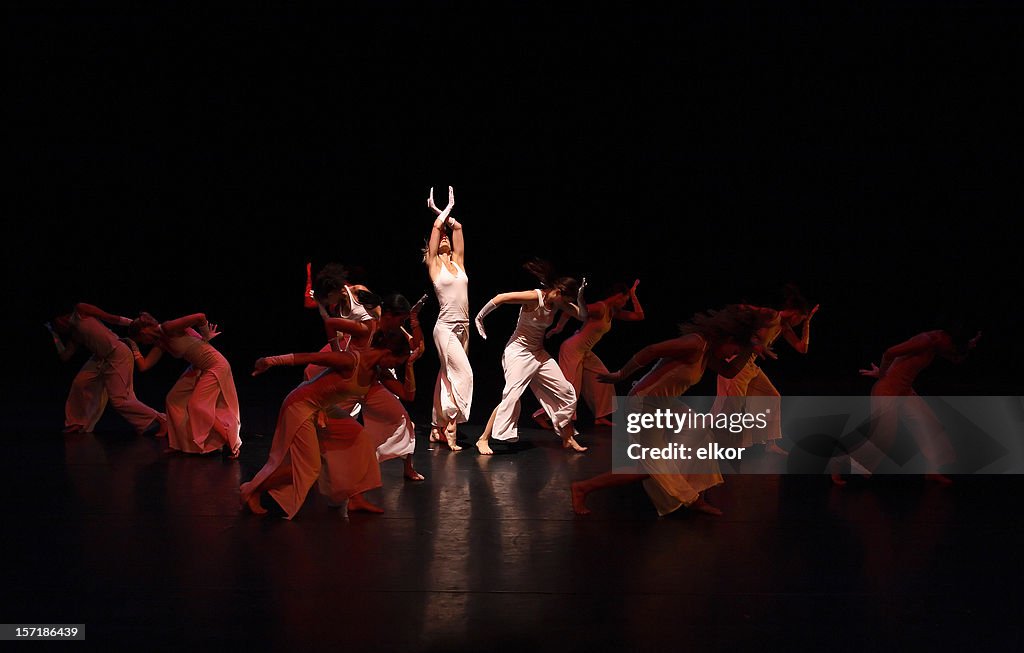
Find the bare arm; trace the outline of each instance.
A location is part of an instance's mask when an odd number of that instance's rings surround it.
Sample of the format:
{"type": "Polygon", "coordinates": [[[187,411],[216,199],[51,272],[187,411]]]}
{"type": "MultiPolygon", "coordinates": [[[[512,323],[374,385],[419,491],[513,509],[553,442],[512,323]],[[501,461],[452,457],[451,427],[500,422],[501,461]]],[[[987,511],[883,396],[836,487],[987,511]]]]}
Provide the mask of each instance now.
{"type": "Polygon", "coordinates": [[[152,347],[146,356],[142,355],[137,344],[133,340],[126,338],[124,341],[132,351],[135,362],[135,367],[138,371],[143,372],[147,371],[153,367],[161,358],[164,350],[158,346],[152,347]]]}
{"type": "Polygon", "coordinates": [[[107,323],[122,326],[127,326],[131,324],[132,320],[126,317],[114,315],[106,312],[96,306],[84,303],[78,303],[74,310],[82,317],[93,317],[107,323]]]}
{"type": "Polygon", "coordinates": [[[895,359],[902,356],[910,356],[916,354],[925,352],[933,348],[936,345],[933,339],[928,333],[922,333],[907,340],[886,350],[882,357],[879,369],[880,376],[884,376],[895,359]]]}
{"type": "Polygon", "coordinates": [[[565,326],[568,322],[571,316],[567,312],[562,312],[557,323],[555,327],[549,330],[544,338],[549,338],[559,333],[563,330],[565,326]]]}
{"type": "Polygon", "coordinates": [[[600,381],[608,383],[613,383],[630,377],[643,368],[661,358],[667,358],[695,362],[703,353],[705,346],[703,339],[693,335],[688,335],[647,346],[638,352],[619,370],[613,373],[598,376],[600,381]]]}
{"type": "Polygon", "coordinates": [[[263,373],[271,367],[278,366],[298,366],[315,365],[323,367],[328,367],[343,373],[351,372],[355,368],[356,362],[355,356],[348,352],[340,352],[331,351],[327,352],[305,353],[290,354],[260,358],[256,361],[253,376],[263,373]]]}
{"type": "Polygon", "coordinates": [[[619,311],[615,316],[616,319],[624,321],[643,321],[645,317],[644,311],[636,295],[636,289],[639,283],[639,278],[634,283],[630,290],[630,298],[632,306],[632,311],[619,311]]]}
{"type": "Polygon", "coordinates": [[[802,335],[798,338],[792,328],[787,324],[783,325],[783,336],[790,345],[798,352],[802,354],[806,354],[809,348],[810,330],[810,323],[813,316],[819,309],[821,305],[816,305],[810,312],[808,316],[803,322],[802,335]]]}
{"type": "Polygon", "coordinates": [[[168,335],[182,335],[186,333],[189,328],[195,328],[201,337],[208,339],[206,336],[209,332],[209,325],[205,313],[197,313],[186,316],[165,322],[160,326],[164,333],[168,335]]]}

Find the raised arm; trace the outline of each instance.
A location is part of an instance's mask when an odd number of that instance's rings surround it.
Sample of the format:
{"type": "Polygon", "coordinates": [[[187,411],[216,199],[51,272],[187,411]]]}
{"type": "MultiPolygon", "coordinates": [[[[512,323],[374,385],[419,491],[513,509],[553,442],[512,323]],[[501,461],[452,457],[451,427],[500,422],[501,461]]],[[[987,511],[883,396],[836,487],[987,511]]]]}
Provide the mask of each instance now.
{"type": "Polygon", "coordinates": [[[211,332],[209,326],[205,313],[196,313],[162,323],[161,328],[164,333],[168,335],[182,335],[186,333],[189,328],[194,328],[202,338],[208,340],[211,332]]]}
{"type": "Polygon", "coordinates": [[[449,218],[451,212],[454,207],[454,192],[452,187],[449,187],[449,203],[443,211],[437,209],[433,199],[433,188],[431,188],[427,203],[428,207],[436,213],[437,217],[434,222],[428,244],[426,256],[426,263],[431,270],[434,270],[437,262],[438,248],[440,242],[442,230],[445,223],[449,218]]]}
{"type": "Polygon", "coordinates": [[[275,366],[299,366],[314,365],[331,368],[342,373],[352,372],[356,365],[356,358],[351,352],[331,352],[297,353],[259,358],[256,362],[252,375],[255,376],[262,373],[275,366]]]}
{"type": "Polygon", "coordinates": [[[463,227],[459,222],[453,218],[451,219],[452,229],[452,258],[455,263],[464,268],[464,261],[465,247],[463,227]]]}
{"type": "Polygon", "coordinates": [[[798,338],[793,328],[786,324],[783,325],[783,336],[790,345],[798,352],[805,355],[809,350],[810,326],[811,319],[821,306],[817,304],[810,312],[803,323],[802,335],[798,338]]]}
{"type": "Polygon", "coordinates": [[[483,326],[483,318],[502,304],[510,303],[515,304],[527,304],[537,302],[537,296],[535,291],[521,291],[517,292],[503,293],[497,295],[493,298],[480,310],[475,319],[475,324],[480,335],[485,339],[487,338],[486,332],[483,326]]]}
{"type": "Polygon", "coordinates": [[[639,283],[639,278],[634,283],[629,292],[632,306],[632,310],[629,311],[621,310],[615,315],[615,319],[626,321],[643,321],[645,317],[644,311],[636,295],[636,289],[639,283]]]}
{"type": "Polygon", "coordinates": [[[132,322],[131,318],[115,315],[106,312],[96,306],[84,303],[78,303],[74,310],[82,317],[93,317],[107,323],[122,326],[129,326],[132,322]]]}

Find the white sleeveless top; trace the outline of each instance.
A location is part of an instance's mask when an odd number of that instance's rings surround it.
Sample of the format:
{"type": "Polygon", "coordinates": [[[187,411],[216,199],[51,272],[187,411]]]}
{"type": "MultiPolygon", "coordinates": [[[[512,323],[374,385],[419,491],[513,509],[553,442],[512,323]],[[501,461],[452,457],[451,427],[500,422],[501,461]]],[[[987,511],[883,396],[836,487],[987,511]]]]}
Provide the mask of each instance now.
{"type": "Polygon", "coordinates": [[[544,298],[542,290],[536,288],[538,307],[533,310],[527,310],[525,305],[521,308],[516,328],[509,341],[509,345],[515,343],[531,351],[544,350],[544,338],[546,330],[552,323],[555,310],[544,307],[544,298]]]}
{"type": "Polygon", "coordinates": [[[436,279],[433,283],[439,306],[438,321],[446,323],[468,323],[469,316],[468,301],[468,276],[462,268],[453,262],[456,269],[456,274],[452,274],[442,261],[440,271],[436,279]]]}
{"type": "MultiPolygon", "coordinates": [[[[368,322],[375,321],[375,316],[366,309],[362,304],[357,302],[355,297],[348,285],[344,286],[350,301],[350,308],[347,314],[340,312],[341,317],[359,322],[368,322]]],[[[351,334],[341,332],[337,332],[337,337],[341,351],[347,351],[352,338],[351,334]]]]}

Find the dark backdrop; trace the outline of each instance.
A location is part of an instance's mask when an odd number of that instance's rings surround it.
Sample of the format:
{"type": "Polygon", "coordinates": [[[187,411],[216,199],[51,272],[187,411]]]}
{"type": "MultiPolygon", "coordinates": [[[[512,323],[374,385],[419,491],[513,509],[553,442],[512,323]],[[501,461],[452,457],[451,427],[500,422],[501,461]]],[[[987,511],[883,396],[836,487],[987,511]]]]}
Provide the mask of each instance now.
{"type": "MultiPolygon", "coordinates": [[[[277,407],[299,372],[277,370],[263,379],[246,378],[256,356],[317,349],[323,340],[316,316],[301,307],[305,260],[364,268],[362,279],[380,293],[397,290],[414,299],[430,286],[418,252],[433,220],[424,202],[429,187],[456,186],[458,217],[465,223],[472,313],[496,292],[533,287],[519,265],[533,254],[548,258],[569,274],[587,274],[595,288],[640,277],[647,322],[617,325],[598,350],[614,370],[639,346],[673,335],[676,323],[695,311],[736,301],[775,302],[781,285],[792,280],[821,305],[807,358],[783,347],[769,371],[784,394],[861,394],[870,386],[855,373],[892,345],[958,312],[970,316],[986,334],[975,358],[961,369],[939,363],[922,380],[922,389],[948,393],[1019,393],[1021,264],[1019,255],[1021,9],[1011,4],[886,3],[875,7],[666,8],[632,3],[601,12],[588,5],[446,3],[412,7],[396,3],[359,3],[320,11],[266,3],[232,12],[30,3],[10,11],[8,96],[13,164],[4,248],[9,307],[8,400],[25,407],[23,426],[59,427],[61,404],[76,367],[58,364],[40,322],[84,300],[126,315],[143,308],[164,318],[204,310],[225,332],[215,343],[232,360],[250,427],[269,430],[277,407]]],[[[500,350],[516,319],[513,307],[489,317],[490,341],[473,340],[470,355],[479,380],[473,421],[483,421],[501,391],[500,350]]],[[[182,366],[174,361],[136,380],[141,397],[158,404],[182,366]]],[[[420,412],[428,404],[437,362],[431,346],[419,368],[420,412]]],[[[436,313],[436,302],[424,312],[428,330],[436,313]]]]}

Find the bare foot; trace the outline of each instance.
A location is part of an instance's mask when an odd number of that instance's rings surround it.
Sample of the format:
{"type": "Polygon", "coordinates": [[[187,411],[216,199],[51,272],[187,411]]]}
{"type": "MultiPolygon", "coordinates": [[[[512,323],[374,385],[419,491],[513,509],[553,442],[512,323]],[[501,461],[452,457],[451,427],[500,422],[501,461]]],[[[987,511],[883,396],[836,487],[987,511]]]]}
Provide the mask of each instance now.
{"type": "Polygon", "coordinates": [[[240,444],[238,448],[230,451],[226,459],[233,460],[237,460],[240,456],[240,444]]]}
{"type": "Polygon", "coordinates": [[[84,427],[81,425],[71,425],[64,428],[62,432],[65,434],[70,434],[79,433],[84,431],[84,427]]]}
{"type": "Polygon", "coordinates": [[[424,476],[415,470],[410,462],[405,465],[404,472],[404,477],[410,480],[415,481],[420,481],[425,480],[424,476]]]}
{"type": "Polygon", "coordinates": [[[451,451],[461,451],[462,447],[457,444],[457,425],[453,422],[446,427],[445,432],[446,443],[451,451]]]}
{"type": "Polygon", "coordinates": [[[443,440],[442,436],[441,436],[437,426],[436,425],[431,428],[429,436],[429,442],[442,442],[443,440]]]}
{"type": "Polygon", "coordinates": [[[837,473],[832,473],[831,476],[832,483],[837,486],[841,487],[847,485],[847,480],[843,479],[841,474],[837,473]]]}
{"type": "Polygon", "coordinates": [[[569,449],[570,448],[577,452],[582,452],[587,450],[587,447],[582,446],[576,441],[574,437],[570,437],[567,439],[563,440],[563,448],[569,449]]]}
{"type": "Polygon", "coordinates": [[[613,427],[614,423],[610,420],[604,417],[601,417],[594,420],[596,421],[593,423],[598,426],[606,426],[613,427]]]}
{"type": "Polygon", "coordinates": [[[925,475],[926,480],[932,481],[944,486],[948,486],[953,484],[953,480],[941,474],[935,473],[930,473],[925,475]]]}
{"type": "Polygon", "coordinates": [[[585,501],[587,494],[582,488],[582,484],[578,482],[571,483],[571,501],[574,512],[579,515],[587,515],[592,513],[586,506],[585,501]]]}
{"type": "Polygon", "coordinates": [[[169,424],[169,420],[165,414],[159,414],[157,419],[160,423],[159,428],[155,434],[155,437],[166,437],[168,433],[169,424]]]}
{"type": "Polygon", "coordinates": [[[770,441],[765,444],[765,452],[774,454],[782,456],[787,456],[790,454],[788,452],[778,446],[778,444],[774,441],[770,441]]]}
{"type": "Polygon", "coordinates": [[[551,422],[547,417],[546,413],[541,413],[536,415],[533,415],[533,419],[545,430],[553,430],[553,426],[551,422]]]}
{"type": "Polygon", "coordinates": [[[356,494],[349,498],[347,510],[350,512],[363,511],[378,514],[380,514],[384,512],[383,508],[369,502],[360,494],[356,494]]]}
{"type": "Polygon", "coordinates": [[[720,509],[706,502],[703,497],[699,497],[696,501],[688,506],[692,510],[716,516],[720,516],[724,514],[720,509]]]}
{"type": "Polygon", "coordinates": [[[476,447],[481,455],[491,455],[495,452],[489,446],[488,440],[478,440],[476,443],[476,447]]]}

